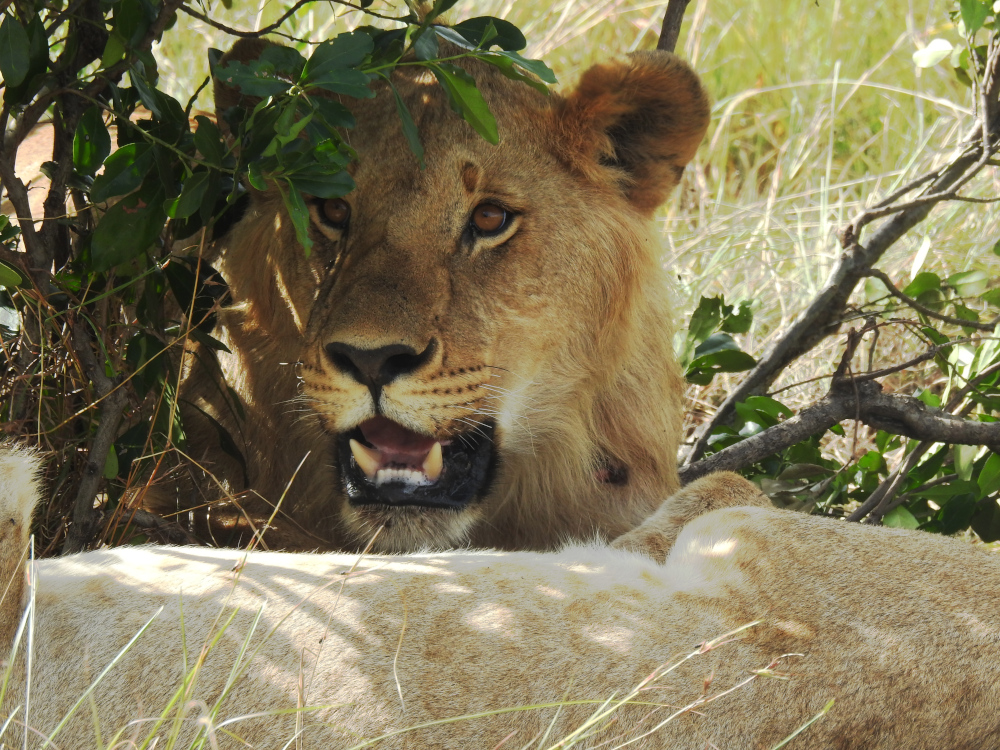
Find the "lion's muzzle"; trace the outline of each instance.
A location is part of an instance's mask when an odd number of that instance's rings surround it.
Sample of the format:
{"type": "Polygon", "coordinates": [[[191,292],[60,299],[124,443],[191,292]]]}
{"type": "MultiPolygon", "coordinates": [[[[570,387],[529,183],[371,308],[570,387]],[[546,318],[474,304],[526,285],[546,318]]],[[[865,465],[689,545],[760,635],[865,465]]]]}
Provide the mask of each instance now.
{"type": "Polygon", "coordinates": [[[384,417],[375,417],[364,422],[358,428],[338,436],[337,445],[342,479],[349,502],[356,506],[412,506],[458,510],[485,495],[492,478],[495,461],[493,424],[487,424],[448,440],[439,440],[412,431],[384,417]]]}

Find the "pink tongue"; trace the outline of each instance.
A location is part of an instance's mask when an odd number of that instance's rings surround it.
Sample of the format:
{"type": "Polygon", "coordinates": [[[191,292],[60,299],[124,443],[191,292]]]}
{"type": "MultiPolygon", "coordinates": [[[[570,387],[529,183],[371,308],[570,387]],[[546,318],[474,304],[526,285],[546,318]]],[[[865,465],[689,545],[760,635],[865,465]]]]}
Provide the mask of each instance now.
{"type": "Polygon", "coordinates": [[[434,438],[427,437],[411,431],[384,417],[375,417],[364,422],[359,426],[366,441],[385,454],[400,455],[418,458],[422,461],[435,442],[434,438]]]}

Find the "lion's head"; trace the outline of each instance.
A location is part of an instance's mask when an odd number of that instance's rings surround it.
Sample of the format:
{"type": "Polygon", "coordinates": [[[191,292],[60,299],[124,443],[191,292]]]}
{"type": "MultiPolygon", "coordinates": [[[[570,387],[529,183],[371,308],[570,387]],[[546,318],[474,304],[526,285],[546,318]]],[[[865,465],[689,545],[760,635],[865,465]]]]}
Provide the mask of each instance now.
{"type": "MultiPolygon", "coordinates": [[[[390,551],[467,544],[512,548],[547,548],[571,538],[618,534],[635,525],[677,487],[675,464],[683,386],[672,352],[671,305],[649,225],[653,212],[666,198],[701,140],[708,122],[708,102],[695,74],[673,54],[648,52],[590,69],[570,94],[546,96],[484,64],[464,61],[499,123],[500,145],[490,145],[454,113],[436,81],[421,68],[399,68],[391,79],[417,122],[427,167],[422,170],[403,136],[392,91],[375,82],[376,98],[346,102],[358,121],[348,138],[360,157],[350,169],[358,188],[344,199],[311,201],[313,251],[308,257],[297,243],[277,192],[253,193],[250,209],[220,251],[218,262],[231,287],[235,305],[223,317],[226,341],[234,353],[221,363],[249,412],[240,432],[247,441],[250,486],[274,502],[307,449],[313,452],[298,474],[283,508],[297,524],[334,546],[362,545],[381,526],[376,548],[390,551]]],[[[243,59],[260,53],[261,42],[239,43],[231,55],[243,59]]],[[[217,107],[234,103],[236,92],[217,86],[217,107]]]]}

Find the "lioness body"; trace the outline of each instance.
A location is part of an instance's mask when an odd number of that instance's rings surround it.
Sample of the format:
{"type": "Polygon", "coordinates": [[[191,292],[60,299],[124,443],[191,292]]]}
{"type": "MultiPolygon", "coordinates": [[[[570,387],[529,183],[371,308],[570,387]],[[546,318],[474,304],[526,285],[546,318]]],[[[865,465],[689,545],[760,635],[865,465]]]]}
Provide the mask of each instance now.
{"type": "MultiPolygon", "coordinates": [[[[691,69],[668,53],[643,53],[626,62],[594,67],[569,96],[544,95],[484,64],[464,61],[499,123],[500,145],[490,145],[452,112],[443,91],[425,69],[400,68],[392,80],[419,125],[427,169],[422,169],[403,138],[393,94],[384,83],[374,83],[375,98],[346,102],[359,122],[347,137],[360,156],[351,169],[358,188],[347,196],[350,220],[331,224],[320,201],[312,201],[314,247],[309,258],[297,243],[277,191],[252,192],[248,213],[211,256],[230,286],[233,304],[221,313],[218,334],[230,351],[191,357],[182,395],[191,453],[239,498],[243,510],[212,508],[208,521],[221,542],[244,543],[291,485],[269,537],[273,546],[358,548],[381,527],[375,550],[396,551],[467,544],[508,549],[552,549],[569,539],[612,538],[638,524],[677,488],[676,459],[684,385],[672,352],[672,306],[648,220],[666,197],[708,126],[708,101],[691,69]],[[445,458],[442,479],[423,477],[420,457],[410,461],[416,485],[397,484],[394,493],[363,476],[346,445],[353,436],[388,465],[411,445],[437,443],[445,458]],[[480,205],[501,208],[511,221],[497,232],[480,233],[469,218],[480,205]],[[231,434],[246,458],[246,470],[220,445],[218,424],[231,434]],[[463,484],[433,493],[440,482],[463,484]],[[430,499],[409,501],[410,490],[430,499]]],[[[214,479],[205,478],[201,496],[180,496],[180,507],[200,506],[223,495],[214,479]]],[[[260,54],[261,43],[240,43],[230,57],[244,60],[260,54]]],[[[239,98],[222,84],[216,88],[220,112],[239,98]]],[[[173,510],[179,501],[172,496],[158,510],[173,510]]]]}
{"type": "MultiPolygon", "coordinates": [[[[770,748],[836,701],[792,746],[822,748],[1000,748],[1000,692],[995,671],[1000,655],[1000,613],[988,593],[1000,589],[1000,564],[994,556],[953,540],[911,532],[858,526],[759,506],[711,511],[685,526],[664,566],[637,554],[601,547],[571,547],[555,553],[464,552],[386,557],[337,554],[296,554],[157,547],[121,548],[34,563],[35,611],[29,724],[34,730],[27,746],[38,746],[82,697],[80,708],[54,738],[57,748],[92,748],[97,726],[104,741],[178,733],[183,747],[200,727],[209,727],[219,748],[241,747],[278,748],[298,735],[304,748],[348,748],[388,734],[377,748],[495,748],[507,737],[518,747],[553,743],[580,728],[611,696],[621,699],[662,665],[679,663],[701,643],[759,622],[660,677],[599,723],[583,747],[641,737],[691,701],[749,683],[660,727],[631,746],[643,748],[770,748]],[[85,698],[87,688],[151,617],[150,625],[85,698]],[[196,675],[171,709],[167,709],[185,674],[196,675]]],[[[34,499],[23,459],[0,456],[0,504],[4,519],[0,561],[6,571],[17,568],[34,499]]],[[[0,610],[0,624],[16,624],[22,580],[17,577],[0,610]]],[[[2,711],[24,706],[23,661],[19,661],[2,711]]],[[[18,747],[20,712],[2,741],[18,747]]],[[[669,502],[659,517],[667,531],[673,525],[669,502]]]]}

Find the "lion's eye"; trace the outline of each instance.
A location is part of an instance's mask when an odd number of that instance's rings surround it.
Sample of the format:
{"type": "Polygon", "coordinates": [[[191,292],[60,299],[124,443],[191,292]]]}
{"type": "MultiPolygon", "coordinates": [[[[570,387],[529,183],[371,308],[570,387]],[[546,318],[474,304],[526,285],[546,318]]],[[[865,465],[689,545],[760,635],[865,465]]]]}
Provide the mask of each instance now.
{"type": "Polygon", "coordinates": [[[497,234],[507,226],[510,216],[509,212],[503,208],[493,203],[484,203],[479,205],[474,209],[471,220],[472,225],[478,233],[488,235],[497,234]]]}
{"type": "Polygon", "coordinates": [[[322,219],[327,223],[335,227],[340,228],[345,228],[350,218],[351,208],[348,202],[340,198],[324,199],[320,205],[320,211],[322,219]]]}

